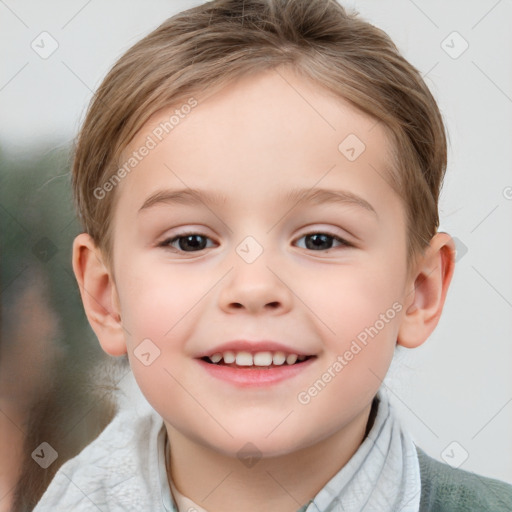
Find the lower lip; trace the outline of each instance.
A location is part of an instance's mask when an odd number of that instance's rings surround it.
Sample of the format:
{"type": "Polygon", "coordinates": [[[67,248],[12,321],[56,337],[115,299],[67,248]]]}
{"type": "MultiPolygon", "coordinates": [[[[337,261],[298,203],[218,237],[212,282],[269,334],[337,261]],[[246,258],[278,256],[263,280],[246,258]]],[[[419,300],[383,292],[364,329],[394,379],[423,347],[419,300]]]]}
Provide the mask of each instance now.
{"type": "Polygon", "coordinates": [[[278,366],[274,368],[266,369],[257,369],[257,367],[242,367],[240,368],[223,365],[211,364],[199,359],[197,361],[208,373],[214,377],[242,387],[251,387],[272,385],[291,378],[299,374],[308,368],[314,361],[315,357],[310,358],[300,364],[278,366]]]}

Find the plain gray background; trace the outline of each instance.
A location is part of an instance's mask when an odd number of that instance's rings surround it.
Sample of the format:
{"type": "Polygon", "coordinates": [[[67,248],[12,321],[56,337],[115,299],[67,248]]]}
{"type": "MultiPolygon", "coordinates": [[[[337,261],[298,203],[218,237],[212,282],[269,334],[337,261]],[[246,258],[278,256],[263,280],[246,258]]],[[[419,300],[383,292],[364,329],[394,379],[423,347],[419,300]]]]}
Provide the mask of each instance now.
{"type": "MultiPolygon", "coordinates": [[[[449,138],[449,165],[440,203],[441,229],[454,236],[460,253],[442,319],[431,338],[419,349],[400,351],[384,383],[391,389],[392,399],[417,444],[434,457],[465,469],[512,483],[512,321],[512,243],[511,228],[512,192],[512,34],[509,29],[512,18],[511,0],[428,0],[356,0],[340,2],[359,11],[361,16],[388,33],[408,60],[420,70],[443,112],[449,138]]],[[[0,48],[2,65],[0,69],[0,142],[21,158],[27,147],[55,148],[67,146],[76,134],[93,93],[117,58],[128,48],[176,12],[203,2],[186,0],[104,1],[22,1],[0,0],[0,48]],[[50,50],[53,43],[59,47],[44,59],[38,54],[50,50]]]]}

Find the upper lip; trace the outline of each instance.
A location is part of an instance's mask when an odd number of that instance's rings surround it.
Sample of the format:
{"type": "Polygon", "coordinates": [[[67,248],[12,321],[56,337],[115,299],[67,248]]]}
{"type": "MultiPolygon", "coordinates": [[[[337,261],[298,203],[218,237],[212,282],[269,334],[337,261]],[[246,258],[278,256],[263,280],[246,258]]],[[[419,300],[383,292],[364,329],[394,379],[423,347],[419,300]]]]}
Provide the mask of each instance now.
{"type": "Polygon", "coordinates": [[[295,354],[299,356],[309,356],[314,354],[291,347],[279,342],[265,340],[257,341],[237,340],[233,340],[218,345],[199,354],[197,358],[209,357],[217,353],[223,353],[227,351],[239,352],[244,351],[254,354],[260,352],[275,352],[280,351],[286,354],[295,354]]]}

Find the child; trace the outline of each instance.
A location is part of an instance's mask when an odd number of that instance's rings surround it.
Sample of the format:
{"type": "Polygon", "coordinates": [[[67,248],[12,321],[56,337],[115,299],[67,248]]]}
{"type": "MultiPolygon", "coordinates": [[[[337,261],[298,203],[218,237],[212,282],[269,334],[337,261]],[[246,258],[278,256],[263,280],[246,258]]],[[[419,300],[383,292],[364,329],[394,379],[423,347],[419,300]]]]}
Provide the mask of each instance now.
{"type": "Polygon", "coordinates": [[[450,467],[427,456],[402,428],[382,383],[397,345],[413,349],[423,343],[437,325],[454,269],[455,244],[449,235],[438,231],[437,201],[446,165],[446,141],[442,119],[434,99],[416,69],[402,57],[386,33],[350,14],[333,0],[223,0],[206,3],[172,17],[129,50],[108,74],[92,102],[77,142],[72,178],[79,214],[85,230],[73,243],[73,265],[87,316],[104,350],[112,356],[127,356],[135,379],[148,404],[124,408],[95,441],[61,468],[35,510],[167,511],[385,511],[512,511],[512,485],[450,467]]]}

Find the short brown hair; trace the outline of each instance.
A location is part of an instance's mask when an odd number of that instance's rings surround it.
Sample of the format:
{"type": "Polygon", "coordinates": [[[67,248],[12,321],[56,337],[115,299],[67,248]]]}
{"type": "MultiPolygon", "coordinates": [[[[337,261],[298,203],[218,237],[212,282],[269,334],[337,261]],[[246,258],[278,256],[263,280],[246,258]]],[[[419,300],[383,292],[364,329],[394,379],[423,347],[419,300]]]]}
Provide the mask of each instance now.
{"type": "Polygon", "coordinates": [[[445,130],[437,104],[417,69],[401,56],[396,46],[385,32],[358,17],[358,12],[349,13],[334,0],[215,0],[182,12],[170,18],[128,50],[117,62],[102,82],[90,105],[75,146],[72,181],[79,216],[85,229],[105,253],[108,262],[112,251],[111,223],[116,195],[114,191],[99,200],[95,191],[118,170],[120,154],[152,114],[161,109],[175,105],[195,93],[218,90],[234,78],[284,65],[290,66],[298,73],[313,80],[384,124],[394,143],[392,169],[388,181],[404,200],[407,221],[408,263],[429,244],[439,225],[438,200],[446,167],[447,153],[445,130]]]}

